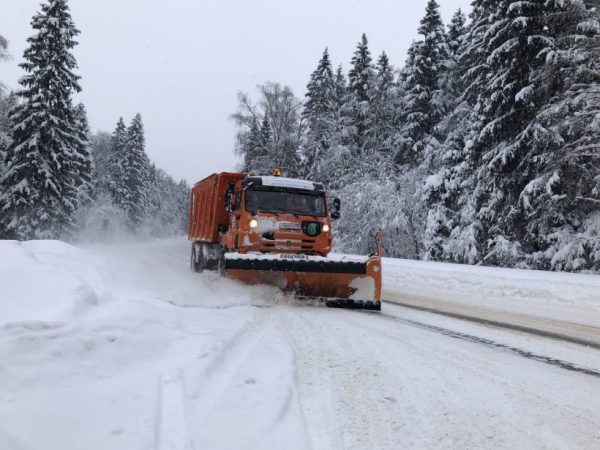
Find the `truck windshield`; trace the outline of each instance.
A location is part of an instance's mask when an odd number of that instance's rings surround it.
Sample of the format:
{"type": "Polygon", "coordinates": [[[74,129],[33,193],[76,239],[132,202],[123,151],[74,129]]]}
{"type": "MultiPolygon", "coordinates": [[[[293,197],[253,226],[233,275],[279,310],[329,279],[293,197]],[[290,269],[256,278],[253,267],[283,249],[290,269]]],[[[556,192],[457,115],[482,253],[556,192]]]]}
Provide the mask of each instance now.
{"type": "Polygon", "coordinates": [[[301,192],[271,190],[267,191],[257,190],[247,190],[245,205],[247,211],[252,213],[261,212],[284,213],[322,217],[326,216],[325,201],[323,194],[316,194],[301,192]]]}

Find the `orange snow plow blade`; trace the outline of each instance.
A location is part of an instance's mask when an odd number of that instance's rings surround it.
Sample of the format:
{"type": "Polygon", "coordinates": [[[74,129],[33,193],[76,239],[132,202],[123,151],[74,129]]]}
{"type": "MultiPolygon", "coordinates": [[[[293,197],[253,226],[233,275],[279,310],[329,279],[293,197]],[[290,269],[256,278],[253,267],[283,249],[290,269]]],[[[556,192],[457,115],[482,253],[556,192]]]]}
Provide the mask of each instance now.
{"type": "Polygon", "coordinates": [[[291,292],[300,297],[316,298],[325,301],[327,306],[360,309],[381,310],[381,257],[352,257],[344,256],[336,258],[300,255],[274,254],[226,254],[225,267],[227,277],[249,284],[266,284],[276,286],[287,292],[291,292]]]}

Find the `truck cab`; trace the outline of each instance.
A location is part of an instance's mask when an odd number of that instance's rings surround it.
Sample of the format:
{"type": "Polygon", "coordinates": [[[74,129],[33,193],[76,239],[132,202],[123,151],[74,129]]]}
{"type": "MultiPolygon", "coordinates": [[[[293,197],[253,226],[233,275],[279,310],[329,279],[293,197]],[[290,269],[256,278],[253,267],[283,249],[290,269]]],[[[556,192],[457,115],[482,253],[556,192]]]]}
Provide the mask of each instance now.
{"type": "Polygon", "coordinates": [[[332,246],[331,219],[339,217],[339,201],[335,201],[330,215],[325,189],[322,183],[276,176],[248,176],[229,185],[225,197],[225,207],[229,213],[229,223],[222,238],[222,243],[227,250],[241,253],[254,252],[271,252],[327,256],[332,246]]]}

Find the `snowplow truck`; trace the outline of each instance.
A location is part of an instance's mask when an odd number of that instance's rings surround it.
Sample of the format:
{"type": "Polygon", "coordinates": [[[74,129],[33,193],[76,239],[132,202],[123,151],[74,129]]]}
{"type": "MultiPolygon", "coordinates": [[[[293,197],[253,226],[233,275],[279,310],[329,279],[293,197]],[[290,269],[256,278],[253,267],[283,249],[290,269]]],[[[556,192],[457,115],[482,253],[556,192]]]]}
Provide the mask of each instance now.
{"type": "Polygon", "coordinates": [[[340,217],[340,202],[337,198],[329,205],[323,183],[282,177],[275,170],[273,176],[257,176],[241,173],[222,173],[214,174],[196,183],[191,189],[188,237],[191,242],[191,267],[193,271],[216,270],[227,277],[249,284],[271,284],[298,297],[323,300],[327,306],[377,310],[381,310],[381,258],[377,256],[329,255],[332,247],[332,221],[340,217]]]}

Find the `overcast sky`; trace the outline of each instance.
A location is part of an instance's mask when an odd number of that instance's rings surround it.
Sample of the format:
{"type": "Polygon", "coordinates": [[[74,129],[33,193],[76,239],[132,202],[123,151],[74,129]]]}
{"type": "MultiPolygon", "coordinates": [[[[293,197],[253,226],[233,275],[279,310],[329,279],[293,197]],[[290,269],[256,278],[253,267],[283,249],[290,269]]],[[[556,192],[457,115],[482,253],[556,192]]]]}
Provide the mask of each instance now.
{"type": "MultiPolygon", "coordinates": [[[[213,172],[234,169],[238,161],[233,152],[235,129],[228,116],[236,110],[238,90],[255,94],[255,86],[271,80],[288,85],[302,98],[308,80],[326,45],[335,66],[342,64],[347,72],[351,57],[362,32],[367,33],[374,58],[384,49],[395,67],[402,67],[408,46],[417,36],[418,23],[423,15],[427,0],[169,0],[70,0],[71,11],[76,24],[81,31],[75,51],[83,90],[77,99],[86,105],[92,130],[112,131],[120,115],[128,122],[136,112],[142,113],[146,133],[147,151],[151,159],[176,178],[194,182],[213,172]]],[[[23,73],[17,65],[21,60],[27,37],[32,34],[30,19],[39,9],[40,0],[1,0],[0,34],[9,40],[12,61],[0,63],[0,80],[14,89],[23,73]]],[[[470,0],[439,0],[445,24],[459,7],[469,12],[470,0]]]]}

